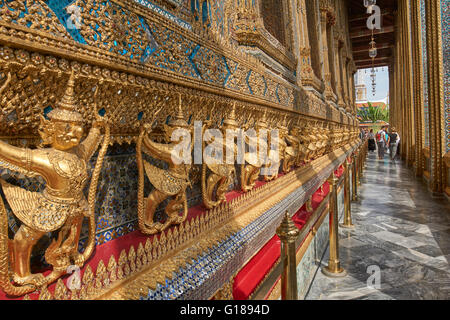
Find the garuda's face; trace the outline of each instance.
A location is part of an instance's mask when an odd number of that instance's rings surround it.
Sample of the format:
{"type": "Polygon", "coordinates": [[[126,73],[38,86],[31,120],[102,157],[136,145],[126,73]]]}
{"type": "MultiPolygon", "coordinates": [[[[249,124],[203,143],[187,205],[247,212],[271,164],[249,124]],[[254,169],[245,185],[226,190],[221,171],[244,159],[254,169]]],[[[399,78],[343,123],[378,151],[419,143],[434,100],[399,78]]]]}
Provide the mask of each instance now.
{"type": "Polygon", "coordinates": [[[53,140],[52,145],[55,149],[65,151],[77,146],[80,142],[83,134],[83,128],[80,124],[72,122],[67,122],[53,121],[54,128],[53,135],[53,140]]]}

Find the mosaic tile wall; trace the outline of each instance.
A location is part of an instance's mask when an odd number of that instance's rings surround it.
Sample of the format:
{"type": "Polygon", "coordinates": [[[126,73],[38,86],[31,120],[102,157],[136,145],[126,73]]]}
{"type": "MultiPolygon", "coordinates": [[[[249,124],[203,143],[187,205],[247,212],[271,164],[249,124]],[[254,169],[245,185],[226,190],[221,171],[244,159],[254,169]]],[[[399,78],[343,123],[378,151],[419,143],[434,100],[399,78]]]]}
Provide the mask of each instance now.
{"type": "Polygon", "coordinates": [[[445,152],[450,152],[450,34],[450,0],[441,0],[441,17],[442,33],[443,55],[444,81],[444,101],[445,99],[444,107],[445,139],[445,152]]]}
{"type": "Polygon", "coordinates": [[[422,36],[422,51],[424,75],[423,81],[424,95],[424,144],[426,147],[430,147],[430,142],[429,121],[429,114],[428,107],[429,103],[428,94],[428,76],[427,55],[426,32],[426,25],[425,4],[425,0],[421,0],[420,3],[421,14],[422,36]]]}

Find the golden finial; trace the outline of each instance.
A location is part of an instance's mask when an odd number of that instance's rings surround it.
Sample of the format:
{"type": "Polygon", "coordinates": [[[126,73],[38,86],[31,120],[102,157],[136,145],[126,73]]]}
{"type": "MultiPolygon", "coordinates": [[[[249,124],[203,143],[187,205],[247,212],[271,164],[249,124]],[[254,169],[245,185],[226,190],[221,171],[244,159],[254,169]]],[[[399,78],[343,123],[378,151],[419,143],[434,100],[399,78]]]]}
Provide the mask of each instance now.
{"type": "Polygon", "coordinates": [[[267,128],[267,110],[265,107],[264,112],[262,118],[257,121],[256,125],[257,129],[258,127],[261,128],[267,128]]]}
{"type": "Polygon", "coordinates": [[[223,121],[224,125],[235,127],[238,127],[238,124],[236,120],[236,102],[234,102],[233,105],[231,112],[228,117],[223,121]]]}
{"type": "Polygon", "coordinates": [[[188,127],[188,124],[184,117],[184,114],[182,108],[182,100],[181,93],[179,93],[179,102],[177,112],[174,119],[170,121],[170,125],[173,127],[188,127]]]}
{"type": "Polygon", "coordinates": [[[285,114],[281,123],[280,128],[287,129],[287,114],[285,114]]]}
{"type": "Polygon", "coordinates": [[[234,102],[233,105],[230,116],[229,118],[233,120],[237,119],[236,118],[236,102],[234,102]]]}
{"type": "Polygon", "coordinates": [[[66,89],[64,95],[59,103],[57,103],[57,107],[48,113],[48,116],[51,120],[67,122],[83,122],[82,115],[77,111],[76,100],[74,96],[74,92],[75,76],[74,72],[72,72],[68,81],[66,89]]]}

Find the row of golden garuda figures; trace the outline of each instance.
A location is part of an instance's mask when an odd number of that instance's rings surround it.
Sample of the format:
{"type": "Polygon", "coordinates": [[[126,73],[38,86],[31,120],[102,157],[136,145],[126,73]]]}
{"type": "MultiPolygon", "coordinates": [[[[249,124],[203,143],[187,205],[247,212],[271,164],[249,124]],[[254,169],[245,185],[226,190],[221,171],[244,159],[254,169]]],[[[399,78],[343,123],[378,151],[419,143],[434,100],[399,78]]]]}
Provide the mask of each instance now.
{"type": "MultiPolygon", "coordinates": [[[[107,118],[97,115],[84,141],[83,119],[77,108],[74,93],[74,79],[73,74],[69,80],[64,96],[55,109],[51,110],[45,119],[42,115],[39,130],[43,143],[36,149],[22,148],[0,141],[0,167],[9,169],[29,177],[41,176],[46,182],[43,192],[31,192],[0,179],[3,193],[14,216],[22,223],[12,239],[8,238],[8,218],[5,204],[0,194],[0,286],[6,294],[14,296],[24,295],[50,283],[65,275],[70,266],[82,267],[92,254],[95,247],[96,221],[95,216],[95,198],[102,165],[110,140],[110,130],[107,118]],[[48,232],[54,232],[55,237],[45,251],[45,261],[53,267],[51,273],[46,276],[40,273],[31,273],[30,260],[33,247],[48,232]],[[89,220],[89,235],[84,251],[80,254],[78,246],[82,224],[85,217],[89,220]],[[100,147],[86,198],[83,191],[88,181],[88,161],[100,147]]],[[[157,142],[152,139],[153,122],[158,112],[150,123],[142,126],[136,145],[139,176],[138,193],[138,219],[140,230],[146,234],[155,234],[185,220],[188,212],[186,189],[190,185],[189,174],[192,164],[179,160],[187,154],[191,155],[193,143],[187,149],[179,147],[181,142],[191,139],[192,128],[184,118],[181,106],[181,97],[177,113],[165,127],[166,143],[157,142]],[[165,209],[165,220],[154,222],[154,215],[158,205],[171,197],[165,209]],[[153,165],[144,159],[142,152],[167,163],[168,169],[164,170],[153,165]],[[154,188],[148,196],[144,198],[144,171],[154,188]],[[182,132],[176,143],[168,140],[177,132],[182,132]],[[183,132],[189,135],[183,137],[183,132]]],[[[263,175],[266,182],[275,179],[280,171],[284,173],[311,161],[356,138],[354,131],[339,129],[331,130],[326,126],[295,125],[289,130],[285,119],[277,128],[278,149],[268,151],[263,161],[250,152],[248,147],[256,140],[256,150],[262,149],[258,136],[268,128],[265,112],[255,125],[256,136],[245,136],[244,150],[240,166],[242,191],[246,192],[252,189],[260,176],[261,169],[270,167],[269,174],[263,175]]],[[[202,166],[202,192],[204,205],[210,209],[226,201],[225,195],[236,176],[235,156],[231,162],[223,163],[205,160],[202,166]]],[[[231,111],[220,127],[221,132],[238,129],[235,106],[230,106],[231,111]]],[[[216,150],[238,150],[235,138],[228,141],[214,141],[216,150]]],[[[201,126],[202,134],[208,130],[212,122],[208,120],[201,126]]],[[[7,80],[0,89],[0,95],[8,84],[7,80]]],[[[202,141],[202,150],[208,147],[202,141]]]]}

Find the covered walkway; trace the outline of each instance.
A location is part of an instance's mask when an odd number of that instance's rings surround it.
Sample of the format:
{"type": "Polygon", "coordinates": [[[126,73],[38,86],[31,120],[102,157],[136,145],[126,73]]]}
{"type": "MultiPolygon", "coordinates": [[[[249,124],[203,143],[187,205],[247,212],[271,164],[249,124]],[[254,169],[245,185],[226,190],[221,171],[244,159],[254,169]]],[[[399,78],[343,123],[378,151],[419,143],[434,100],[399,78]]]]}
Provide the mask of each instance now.
{"type": "MultiPolygon", "coordinates": [[[[432,198],[425,185],[414,177],[412,172],[401,162],[392,163],[386,155],[385,161],[377,160],[376,153],[368,154],[367,164],[361,183],[359,200],[352,203],[352,215],[355,230],[339,228],[340,264],[347,270],[347,276],[343,278],[328,278],[318,271],[306,297],[308,300],[327,299],[450,299],[450,206],[448,200],[432,198]],[[380,269],[379,286],[377,288],[377,274],[372,273],[380,269]]],[[[326,266],[328,259],[328,250],[320,263],[326,266]]]]}

